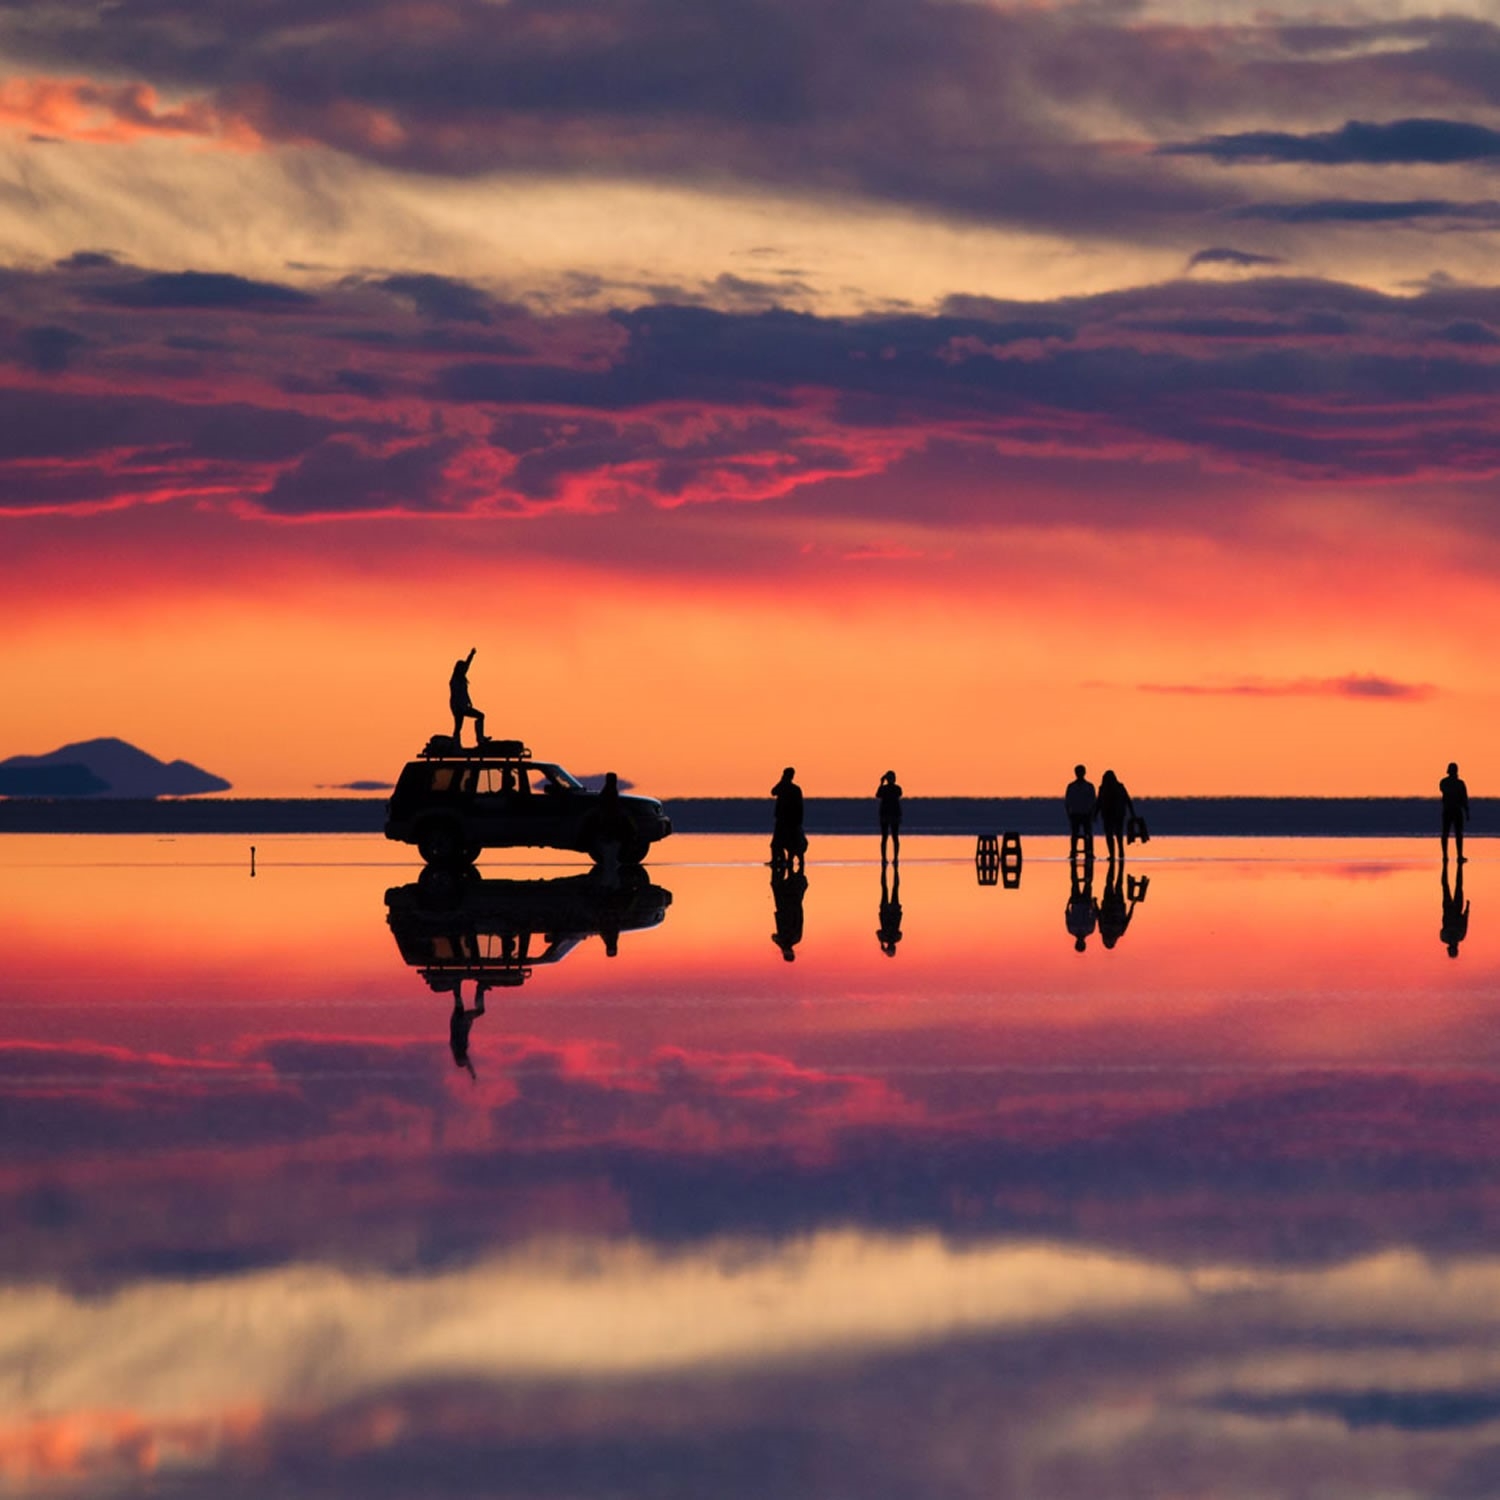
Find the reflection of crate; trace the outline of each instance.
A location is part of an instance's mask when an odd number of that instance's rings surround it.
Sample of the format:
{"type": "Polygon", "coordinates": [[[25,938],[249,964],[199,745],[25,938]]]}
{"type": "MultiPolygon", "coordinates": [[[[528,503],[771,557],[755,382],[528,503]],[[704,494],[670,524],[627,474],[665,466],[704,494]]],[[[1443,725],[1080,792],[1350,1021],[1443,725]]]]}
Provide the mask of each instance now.
{"type": "Polygon", "coordinates": [[[1019,834],[1014,831],[1008,831],[1003,835],[1000,851],[1000,865],[1004,889],[1018,889],[1020,884],[1022,865],[1022,848],[1019,834]]]}
{"type": "Polygon", "coordinates": [[[1020,836],[1016,831],[1008,831],[1002,835],[980,834],[977,839],[975,859],[978,884],[988,886],[1003,884],[1005,889],[1019,889],[1022,866],[1022,850],[1020,836]]]}

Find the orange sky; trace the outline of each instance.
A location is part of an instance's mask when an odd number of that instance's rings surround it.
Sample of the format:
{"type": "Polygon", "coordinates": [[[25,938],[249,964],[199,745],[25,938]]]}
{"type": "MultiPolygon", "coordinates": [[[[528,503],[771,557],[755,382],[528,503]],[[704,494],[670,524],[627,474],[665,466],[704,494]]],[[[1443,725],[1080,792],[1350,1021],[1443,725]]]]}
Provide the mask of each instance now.
{"type": "Polygon", "coordinates": [[[452,659],[477,646],[473,691],[493,726],[583,774],[611,767],[652,793],[758,795],[789,761],[810,793],[861,794],[892,764],[910,793],[1052,793],[1077,760],[1117,767],[1137,793],[1425,794],[1456,757],[1476,792],[1499,780],[1500,705],[1488,648],[1500,628],[1493,490],[1500,467],[1500,289],[1492,284],[1494,102],[1454,60],[1500,37],[1488,16],[1340,15],[1311,38],[1248,5],[1162,0],[1124,10],[899,3],[851,22],[837,6],[742,0],[753,24],[711,10],[690,40],[667,7],[585,0],[561,29],[543,5],[518,4],[500,32],[467,0],[330,8],[312,30],[265,12],[182,16],[170,0],[155,21],[132,12],[105,30],[85,7],[0,16],[0,165],[28,205],[0,227],[1,759],[105,735],[205,767],[245,795],[307,795],[348,780],[388,780],[443,719],[452,659]]]}
{"type": "Polygon", "coordinates": [[[539,556],[509,558],[459,522],[425,535],[412,522],[386,521],[360,557],[342,556],[335,525],[254,526],[241,547],[221,523],[200,527],[213,561],[123,553],[115,570],[64,545],[82,522],[52,521],[8,604],[9,646],[0,663],[8,751],[38,753],[65,742],[115,733],[167,759],[182,757],[230,779],[239,795],[306,795],[346,780],[387,780],[446,719],[446,675],[455,656],[477,646],[471,688],[494,733],[518,735],[581,775],[613,768],[657,795],[761,795],[788,761],[811,794],[863,795],[890,763],[910,794],[1043,794],[1058,790],[1076,759],[1115,766],[1138,793],[1426,794],[1455,757],[1476,789],[1500,776],[1492,743],[1500,709],[1484,661],[1500,606],[1485,576],[1435,569],[1431,539],[1369,543],[1357,552],[1279,555],[1273,546],[998,530],[955,536],[903,527],[900,542],[928,555],[851,561],[835,551],[857,530],[842,523],[791,529],[741,573],[673,575],[539,556]],[[1377,676],[1411,686],[1409,697],[1351,695],[1348,680],[1377,676]]]}

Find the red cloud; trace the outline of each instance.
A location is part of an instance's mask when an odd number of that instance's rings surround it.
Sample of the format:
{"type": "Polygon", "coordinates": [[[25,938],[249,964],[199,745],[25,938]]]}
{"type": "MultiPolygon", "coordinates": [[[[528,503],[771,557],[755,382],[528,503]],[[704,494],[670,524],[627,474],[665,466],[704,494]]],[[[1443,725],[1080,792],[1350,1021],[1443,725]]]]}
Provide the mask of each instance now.
{"type": "Polygon", "coordinates": [[[87,79],[20,77],[0,81],[0,124],[59,139],[93,143],[123,144],[147,135],[197,137],[236,149],[253,149],[261,145],[261,137],[241,114],[226,111],[204,98],[190,98],[173,107],[163,107],[156,89],[147,83],[105,84],[87,79]]]}

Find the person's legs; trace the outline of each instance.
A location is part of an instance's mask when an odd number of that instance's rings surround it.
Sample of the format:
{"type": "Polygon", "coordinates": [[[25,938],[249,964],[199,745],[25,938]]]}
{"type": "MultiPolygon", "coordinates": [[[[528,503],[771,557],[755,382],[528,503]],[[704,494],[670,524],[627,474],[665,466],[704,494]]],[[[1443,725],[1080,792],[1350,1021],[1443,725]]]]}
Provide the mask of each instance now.
{"type": "Polygon", "coordinates": [[[1124,819],[1106,819],[1103,826],[1107,849],[1107,856],[1110,862],[1118,860],[1123,863],[1125,852],[1124,819]]]}
{"type": "MultiPolygon", "coordinates": [[[[1447,862],[1449,855],[1449,843],[1450,831],[1454,830],[1457,820],[1454,812],[1451,808],[1444,807],[1442,815],[1442,826],[1441,841],[1443,862],[1447,862]]],[[[1459,837],[1460,842],[1459,851],[1460,857],[1462,853],[1460,832],[1459,837]]]]}

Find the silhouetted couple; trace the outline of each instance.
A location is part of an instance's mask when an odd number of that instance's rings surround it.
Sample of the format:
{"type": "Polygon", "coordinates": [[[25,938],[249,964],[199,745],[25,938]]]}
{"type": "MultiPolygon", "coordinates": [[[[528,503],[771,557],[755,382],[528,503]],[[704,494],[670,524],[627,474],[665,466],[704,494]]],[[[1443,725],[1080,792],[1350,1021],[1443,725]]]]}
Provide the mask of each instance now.
{"type": "Polygon", "coordinates": [[[1109,862],[1124,861],[1127,819],[1134,817],[1135,809],[1127,789],[1111,769],[1105,772],[1097,792],[1086,776],[1086,767],[1081,764],[1075,767],[1075,778],[1067,787],[1064,800],[1070,827],[1070,857],[1093,860],[1093,828],[1096,818],[1102,824],[1109,862]]]}

